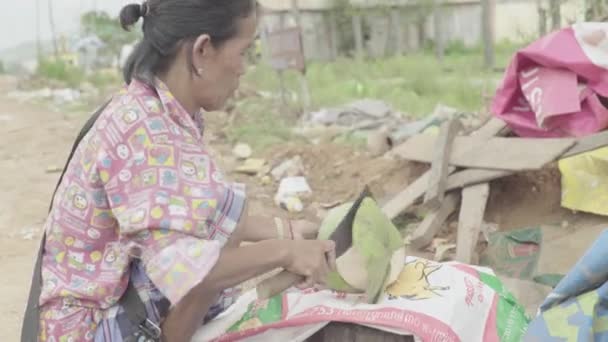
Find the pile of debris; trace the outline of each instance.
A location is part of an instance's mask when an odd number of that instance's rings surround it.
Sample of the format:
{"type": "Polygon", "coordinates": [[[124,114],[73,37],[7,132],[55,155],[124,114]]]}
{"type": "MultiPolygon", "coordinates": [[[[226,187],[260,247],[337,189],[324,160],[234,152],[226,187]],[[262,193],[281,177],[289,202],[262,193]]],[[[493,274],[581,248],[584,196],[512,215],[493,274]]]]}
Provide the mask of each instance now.
{"type": "Polygon", "coordinates": [[[469,135],[458,135],[462,127],[457,119],[448,120],[441,125],[438,134],[421,134],[415,135],[389,152],[392,157],[432,164],[429,170],[406,188],[384,204],[383,209],[389,218],[393,219],[408,210],[421,198],[429,212],[409,236],[409,243],[412,248],[421,249],[430,245],[449,217],[460,208],[457,227],[456,260],[468,264],[478,263],[478,256],[475,251],[478,243],[480,233],[487,224],[483,219],[490,190],[490,181],[516,173],[531,170],[538,170],[555,160],[580,154],[605,145],[608,141],[608,133],[602,133],[579,139],[566,138],[552,139],[538,139],[511,137],[506,137],[510,132],[503,121],[493,118],[469,135]]]}
{"type": "Polygon", "coordinates": [[[479,125],[477,116],[472,113],[461,111],[441,104],[437,105],[432,113],[423,119],[414,120],[403,113],[394,110],[383,101],[371,99],[361,99],[339,107],[325,108],[311,114],[309,119],[300,129],[304,131],[313,127],[323,127],[335,129],[337,135],[342,135],[354,133],[359,134],[367,139],[370,152],[375,155],[379,155],[385,152],[393,146],[415,135],[431,128],[439,126],[442,122],[454,118],[459,118],[466,127],[479,125]]]}

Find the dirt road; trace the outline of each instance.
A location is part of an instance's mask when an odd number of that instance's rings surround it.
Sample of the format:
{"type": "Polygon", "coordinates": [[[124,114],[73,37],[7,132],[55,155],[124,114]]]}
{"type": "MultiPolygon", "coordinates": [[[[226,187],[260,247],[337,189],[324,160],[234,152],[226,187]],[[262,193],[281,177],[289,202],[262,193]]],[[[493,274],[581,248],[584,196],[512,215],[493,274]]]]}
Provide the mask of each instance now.
{"type": "Polygon", "coordinates": [[[37,251],[41,230],[53,189],[60,173],[47,173],[48,167],[62,167],[72,142],[84,117],[51,112],[28,104],[21,104],[5,97],[6,89],[0,89],[0,168],[0,216],[0,270],[3,280],[0,285],[0,341],[17,341],[19,336],[21,321],[29,287],[34,258],[37,251]]]}

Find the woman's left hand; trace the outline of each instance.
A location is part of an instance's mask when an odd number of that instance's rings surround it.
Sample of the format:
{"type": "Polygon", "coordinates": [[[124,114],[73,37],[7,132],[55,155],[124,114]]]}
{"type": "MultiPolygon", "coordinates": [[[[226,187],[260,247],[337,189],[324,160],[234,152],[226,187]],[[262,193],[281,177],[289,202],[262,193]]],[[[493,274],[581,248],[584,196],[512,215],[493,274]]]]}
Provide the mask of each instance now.
{"type": "Polygon", "coordinates": [[[291,220],[291,226],[293,230],[293,236],[294,240],[311,239],[316,239],[318,231],[320,227],[318,223],[313,222],[305,220],[291,220]]]}

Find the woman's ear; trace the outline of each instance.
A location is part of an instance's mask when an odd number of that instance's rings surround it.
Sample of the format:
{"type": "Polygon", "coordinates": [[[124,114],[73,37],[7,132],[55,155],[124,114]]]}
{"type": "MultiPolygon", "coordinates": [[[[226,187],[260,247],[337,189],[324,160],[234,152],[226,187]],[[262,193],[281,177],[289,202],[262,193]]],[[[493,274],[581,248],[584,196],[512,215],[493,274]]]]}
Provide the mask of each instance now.
{"type": "Polygon", "coordinates": [[[203,35],[198,36],[194,42],[191,53],[192,53],[192,62],[197,74],[200,76],[204,71],[206,61],[211,52],[213,48],[210,36],[206,34],[201,34],[203,35]]]}

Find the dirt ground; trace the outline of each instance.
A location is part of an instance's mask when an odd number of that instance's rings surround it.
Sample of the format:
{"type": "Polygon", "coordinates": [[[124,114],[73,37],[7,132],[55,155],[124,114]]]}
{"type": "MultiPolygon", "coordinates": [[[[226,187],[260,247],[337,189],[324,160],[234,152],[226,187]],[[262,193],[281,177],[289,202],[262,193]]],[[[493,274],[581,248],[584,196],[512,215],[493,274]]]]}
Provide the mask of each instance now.
{"type": "MultiPolygon", "coordinates": [[[[0,341],[17,341],[31,277],[34,258],[39,244],[40,232],[59,173],[46,170],[63,166],[75,137],[87,116],[54,112],[32,104],[20,104],[3,96],[14,84],[0,78],[0,175],[0,222],[0,271],[5,280],[0,285],[0,341]]],[[[354,198],[364,185],[369,184],[372,191],[381,202],[402,189],[425,169],[421,165],[370,156],[365,152],[342,145],[290,143],[274,147],[262,155],[271,165],[299,154],[303,161],[305,174],[315,195],[305,202],[310,209],[303,216],[317,216],[320,203],[344,202],[354,198]]],[[[485,221],[499,224],[500,229],[512,229],[541,224],[551,224],[573,227],[572,234],[584,234],[583,228],[600,225],[603,219],[589,215],[575,214],[560,207],[560,188],[559,171],[550,167],[545,170],[515,175],[493,182],[485,221]]],[[[231,154],[231,146],[222,140],[221,127],[225,126],[225,117],[217,115],[208,119],[207,132],[217,132],[209,135],[212,148],[220,163],[233,179],[247,183],[252,201],[251,210],[255,213],[286,214],[271,201],[278,184],[262,186],[258,177],[236,174],[230,171],[239,163],[231,154]]],[[[562,263],[569,266],[584,250],[593,236],[578,241],[560,236],[561,241],[567,241],[566,245],[558,253],[570,257],[562,263]]],[[[598,232],[589,230],[589,234],[598,232]]]]}

